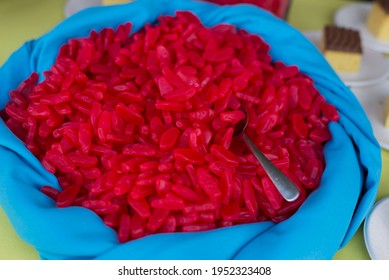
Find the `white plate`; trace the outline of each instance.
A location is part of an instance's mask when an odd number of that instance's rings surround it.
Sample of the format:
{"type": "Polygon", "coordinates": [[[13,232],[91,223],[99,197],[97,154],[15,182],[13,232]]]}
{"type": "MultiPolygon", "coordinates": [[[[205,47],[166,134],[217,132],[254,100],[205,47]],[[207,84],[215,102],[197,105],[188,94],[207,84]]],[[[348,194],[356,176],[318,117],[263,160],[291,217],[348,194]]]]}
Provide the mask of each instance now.
{"type": "MultiPolygon", "coordinates": [[[[389,77],[389,60],[382,54],[373,50],[368,49],[364,48],[363,53],[360,72],[352,73],[339,72],[338,74],[339,76],[347,86],[356,87],[360,87],[372,85],[382,81],[389,77]]],[[[317,46],[318,46],[322,35],[322,31],[314,31],[304,32],[304,35],[312,42],[317,46]]]]}
{"type": "Polygon", "coordinates": [[[65,16],[68,17],[76,13],[81,10],[94,6],[98,6],[102,5],[102,1],[100,0],[68,0],[65,5],[65,16]]]}
{"type": "Polygon", "coordinates": [[[387,98],[389,98],[389,81],[386,81],[370,87],[354,88],[353,91],[363,108],[366,113],[369,120],[372,126],[374,134],[381,147],[384,149],[389,150],[389,128],[385,128],[384,123],[384,104],[387,98]]]}
{"type": "Polygon", "coordinates": [[[387,198],[382,199],[375,204],[370,212],[366,218],[364,226],[364,233],[365,243],[369,254],[372,260],[389,260],[389,197],[385,197],[387,198]]]}
{"type": "Polygon", "coordinates": [[[385,53],[389,53],[389,41],[381,41],[376,39],[367,28],[365,25],[366,19],[371,8],[372,4],[370,3],[358,3],[354,4],[347,5],[339,9],[335,14],[334,19],[334,23],[337,25],[360,30],[363,45],[376,51],[385,53]]]}

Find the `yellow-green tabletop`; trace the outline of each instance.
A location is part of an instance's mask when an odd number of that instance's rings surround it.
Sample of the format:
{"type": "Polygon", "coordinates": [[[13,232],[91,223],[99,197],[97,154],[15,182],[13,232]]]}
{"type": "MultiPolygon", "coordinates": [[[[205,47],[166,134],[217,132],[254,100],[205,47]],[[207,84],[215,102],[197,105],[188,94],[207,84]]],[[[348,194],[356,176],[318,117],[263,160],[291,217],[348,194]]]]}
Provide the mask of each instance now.
{"type": "MultiPolygon", "coordinates": [[[[64,14],[65,0],[0,0],[0,65],[4,63],[8,56],[26,41],[40,36],[51,29],[64,18],[64,14]]],[[[335,12],[341,7],[359,1],[331,0],[322,1],[320,0],[293,0],[287,20],[293,26],[302,31],[320,29],[327,23],[331,23],[335,12]]],[[[0,259],[39,259],[39,255],[33,248],[18,237],[3,210],[0,207],[0,259]]],[[[338,251],[333,259],[356,259],[363,260],[369,258],[364,242],[362,226],[346,246],[338,251]]],[[[389,152],[382,150],[383,170],[377,200],[389,194],[389,152]]]]}

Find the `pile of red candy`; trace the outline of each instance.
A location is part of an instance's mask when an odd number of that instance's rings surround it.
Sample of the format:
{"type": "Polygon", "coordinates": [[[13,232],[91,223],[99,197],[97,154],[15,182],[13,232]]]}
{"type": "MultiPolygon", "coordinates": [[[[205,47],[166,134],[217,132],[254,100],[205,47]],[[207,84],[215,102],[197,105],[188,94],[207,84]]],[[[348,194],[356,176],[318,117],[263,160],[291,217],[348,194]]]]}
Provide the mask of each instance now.
{"type": "Polygon", "coordinates": [[[326,101],[314,87],[312,80],[299,72],[297,66],[287,66],[280,62],[272,63],[268,45],[258,36],[224,23],[208,29],[190,12],[180,12],[173,16],[160,16],[158,24],[147,26],[130,36],[131,23],[123,24],[115,31],[109,27],[98,32],[92,31],[89,37],[72,39],[61,48],[54,65],[44,73],[42,82],[37,83],[38,74],[34,73],[15,90],[10,92],[10,99],[3,113],[6,124],[41,162],[48,171],[56,175],[62,190],[44,185],[41,190],[56,201],[57,207],[80,206],[89,208],[102,218],[106,225],[117,230],[119,242],[124,242],[158,232],[196,231],[269,220],[280,222],[294,213],[310,192],[319,186],[324,167],[323,144],[332,137],[327,126],[330,121],[337,121],[339,117],[336,109],[326,101]],[[267,157],[298,185],[301,195],[298,200],[291,202],[284,201],[260,165],[238,137],[233,137],[234,125],[245,116],[240,110],[241,105],[248,111],[249,121],[246,132],[267,157]]]}

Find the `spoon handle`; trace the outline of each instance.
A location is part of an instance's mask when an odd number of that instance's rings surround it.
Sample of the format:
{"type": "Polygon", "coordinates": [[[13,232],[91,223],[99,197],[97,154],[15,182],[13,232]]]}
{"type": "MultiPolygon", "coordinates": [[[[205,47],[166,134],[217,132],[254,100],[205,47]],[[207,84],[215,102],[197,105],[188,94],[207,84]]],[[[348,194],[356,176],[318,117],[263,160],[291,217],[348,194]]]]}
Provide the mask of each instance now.
{"type": "Polygon", "coordinates": [[[299,190],[295,184],[274,165],[256,146],[247,135],[243,132],[242,138],[244,142],[257,159],[264,169],[280,193],[286,201],[293,201],[297,199],[300,195],[299,190]]]}

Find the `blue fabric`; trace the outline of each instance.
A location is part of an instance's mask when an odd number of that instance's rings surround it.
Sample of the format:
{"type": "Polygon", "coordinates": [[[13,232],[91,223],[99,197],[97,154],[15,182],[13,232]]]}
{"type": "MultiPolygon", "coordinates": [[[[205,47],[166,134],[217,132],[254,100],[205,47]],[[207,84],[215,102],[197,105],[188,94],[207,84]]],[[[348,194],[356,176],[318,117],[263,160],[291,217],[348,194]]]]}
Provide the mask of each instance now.
{"type": "Polygon", "coordinates": [[[0,108],[4,108],[10,90],[14,88],[33,71],[41,73],[49,68],[53,63],[59,47],[73,37],[87,36],[92,29],[99,30],[105,27],[114,27],[129,20],[135,25],[133,31],[138,30],[148,22],[155,22],[159,14],[173,14],[178,10],[189,10],[196,14],[207,27],[220,23],[229,23],[261,36],[270,44],[272,59],[299,66],[301,71],[313,78],[317,87],[329,102],[337,106],[341,116],[339,122],[329,125],[333,138],[326,146],[324,151],[327,164],[319,189],[311,194],[303,205],[290,219],[278,224],[267,222],[237,226],[198,233],[157,234],[123,244],[118,244],[115,232],[104,225],[94,212],[76,206],[58,210],[53,202],[38,190],[43,184],[59,187],[55,177],[47,172],[39,162],[11,132],[0,121],[0,157],[5,161],[0,168],[0,203],[6,212],[18,234],[27,242],[36,248],[42,259],[331,259],[337,250],[347,243],[361,224],[376,197],[381,170],[381,155],[379,146],[373,135],[371,126],[363,110],[352,93],[340,80],[316,48],[291,26],[267,12],[249,5],[227,6],[222,7],[207,3],[187,0],[140,0],[124,5],[84,10],[61,23],[50,32],[38,39],[27,43],[14,53],[0,69],[0,108]]]}

